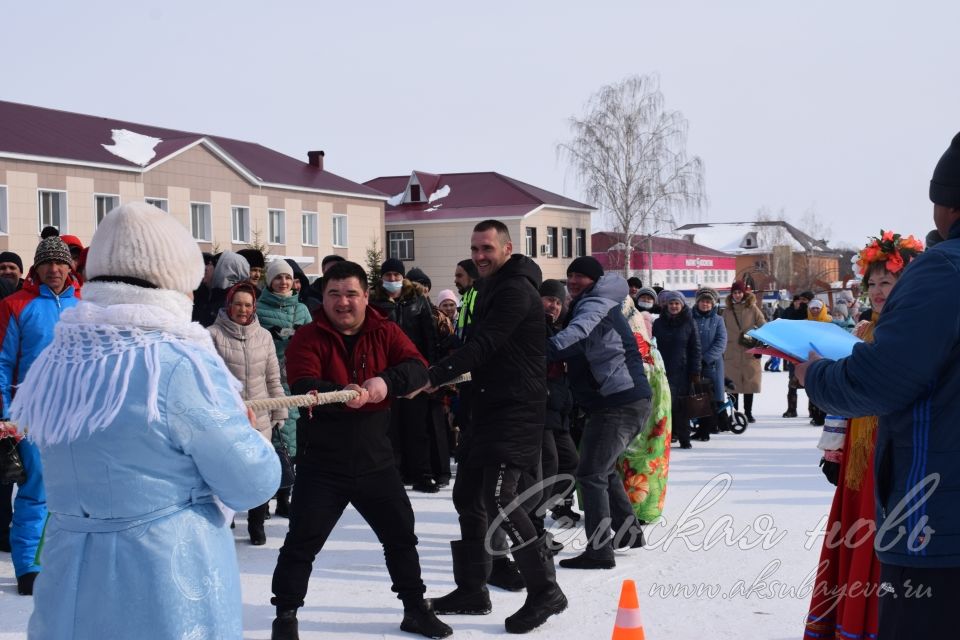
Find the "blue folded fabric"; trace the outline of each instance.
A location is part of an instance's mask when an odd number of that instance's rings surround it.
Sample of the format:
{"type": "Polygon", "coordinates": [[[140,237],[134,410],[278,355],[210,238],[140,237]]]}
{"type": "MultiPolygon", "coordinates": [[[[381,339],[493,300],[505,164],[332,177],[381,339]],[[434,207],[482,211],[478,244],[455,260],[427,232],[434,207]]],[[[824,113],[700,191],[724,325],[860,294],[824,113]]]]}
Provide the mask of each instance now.
{"type": "Polygon", "coordinates": [[[807,320],[793,320],[777,319],[759,328],[747,331],[746,334],[772,347],[801,361],[806,361],[810,351],[815,351],[825,358],[836,360],[851,355],[854,345],[862,341],[842,328],[832,323],[807,320]]]}

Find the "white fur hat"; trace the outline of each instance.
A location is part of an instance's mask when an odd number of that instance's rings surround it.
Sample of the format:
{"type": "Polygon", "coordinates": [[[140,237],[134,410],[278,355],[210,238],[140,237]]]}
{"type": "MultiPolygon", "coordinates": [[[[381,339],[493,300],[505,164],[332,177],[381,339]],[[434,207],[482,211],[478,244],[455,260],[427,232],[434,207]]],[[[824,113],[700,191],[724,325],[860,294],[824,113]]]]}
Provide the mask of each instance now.
{"type": "Polygon", "coordinates": [[[184,225],[171,215],[151,205],[138,201],[125,204],[111,211],[103,218],[91,241],[85,269],[86,278],[91,281],[99,277],[131,278],[145,281],[161,288],[189,295],[198,287],[204,274],[204,261],[196,241],[184,225]]]}

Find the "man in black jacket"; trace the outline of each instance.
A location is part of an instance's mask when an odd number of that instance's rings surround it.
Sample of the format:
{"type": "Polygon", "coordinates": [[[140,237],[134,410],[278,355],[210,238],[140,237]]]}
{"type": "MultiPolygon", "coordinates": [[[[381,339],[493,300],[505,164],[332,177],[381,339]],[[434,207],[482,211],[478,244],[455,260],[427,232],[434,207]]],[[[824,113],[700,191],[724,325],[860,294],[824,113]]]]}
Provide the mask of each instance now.
{"type": "Polygon", "coordinates": [[[538,265],[523,255],[512,255],[512,243],[506,226],[501,221],[487,220],[475,225],[471,239],[471,254],[481,276],[471,336],[463,347],[430,368],[430,383],[434,388],[464,373],[471,372],[472,437],[461,457],[454,489],[454,503],[460,518],[462,540],[451,542],[457,590],[432,602],[436,612],[485,614],[492,608],[485,584],[490,565],[488,512],[513,543],[511,550],[527,588],[525,604],[504,622],[508,633],[527,633],[567,607],[567,600],[556,581],[556,570],[543,536],[538,537],[528,513],[540,500],[540,491],[524,491],[538,476],[546,403],[546,338],[543,308],[538,291],[542,277],[538,265]],[[523,493],[525,500],[520,505],[515,498],[523,493]]]}

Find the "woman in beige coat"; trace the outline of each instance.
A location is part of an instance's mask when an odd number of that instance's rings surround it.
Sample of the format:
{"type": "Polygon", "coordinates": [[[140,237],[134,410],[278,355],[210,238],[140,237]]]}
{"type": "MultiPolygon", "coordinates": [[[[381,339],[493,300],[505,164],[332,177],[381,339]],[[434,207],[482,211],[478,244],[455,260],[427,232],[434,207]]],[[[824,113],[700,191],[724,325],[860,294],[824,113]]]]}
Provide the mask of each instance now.
{"type": "Polygon", "coordinates": [[[765,324],[765,318],[762,310],[757,306],[755,294],[748,292],[744,283],[736,280],[731,287],[731,291],[726,300],[726,309],[722,315],[727,333],[727,343],[724,355],[724,365],[725,377],[731,379],[734,387],[734,403],[739,409],[738,394],[744,393],[744,411],[749,423],[755,422],[752,412],[753,394],[761,391],[762,374],[761,361],[747,351],[748,347],[740,344],[740,338],[745,332],[765,324]]]}
{"type": "MultiPolygon", "coordinates": [[[[215,323],[208,328],[217,351],[224,360],[230,371],[243,385],[241,393],[244,400],[284,397],[276,351],[271,334],[259,324],[256,313],[256,289],[246,281],[231,288],[227,293],[225,307],[219,311],[215,323]]],[[[268,504],[264,504],[248,511],[248,530],[252,545],[263,545],[266,541],[264,525],[268,504]]],[[[287,408],[257,411],[256,427],[267,440],[271,441],[271,432],[274,425],[283,423],[287,417],[287,408]]]]}

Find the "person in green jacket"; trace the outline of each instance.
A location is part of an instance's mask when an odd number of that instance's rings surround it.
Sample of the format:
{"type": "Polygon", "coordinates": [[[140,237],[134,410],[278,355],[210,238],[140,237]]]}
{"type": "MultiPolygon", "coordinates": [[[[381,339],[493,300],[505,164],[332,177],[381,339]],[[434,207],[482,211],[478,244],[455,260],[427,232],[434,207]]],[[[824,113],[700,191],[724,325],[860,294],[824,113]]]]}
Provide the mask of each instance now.
{"type": "MultiPolygon", "coordinates": [[[[281,373],[281,382],[285,393],[289,395],[290,391],[286,378],[286,365],[285,354],[287,346],[297,328],[310,322],[311,318],[309,310],[294,293],[294,275],[291,267],[284,259],[274,259],[269,264],[266,271],[266,285],[259,297],[257,307],[257,315],[261,326],[269,331],[273,338],[281,373]]],[[[297,408],[289,408],[288,417],[281,428],[281,436],[292,458],[296,456],[296,424],[300,414],[297,408]]],[[[290,492],[288,488],[278,490],[276,512],[278,516],[288,517],[290,492]]]]}

